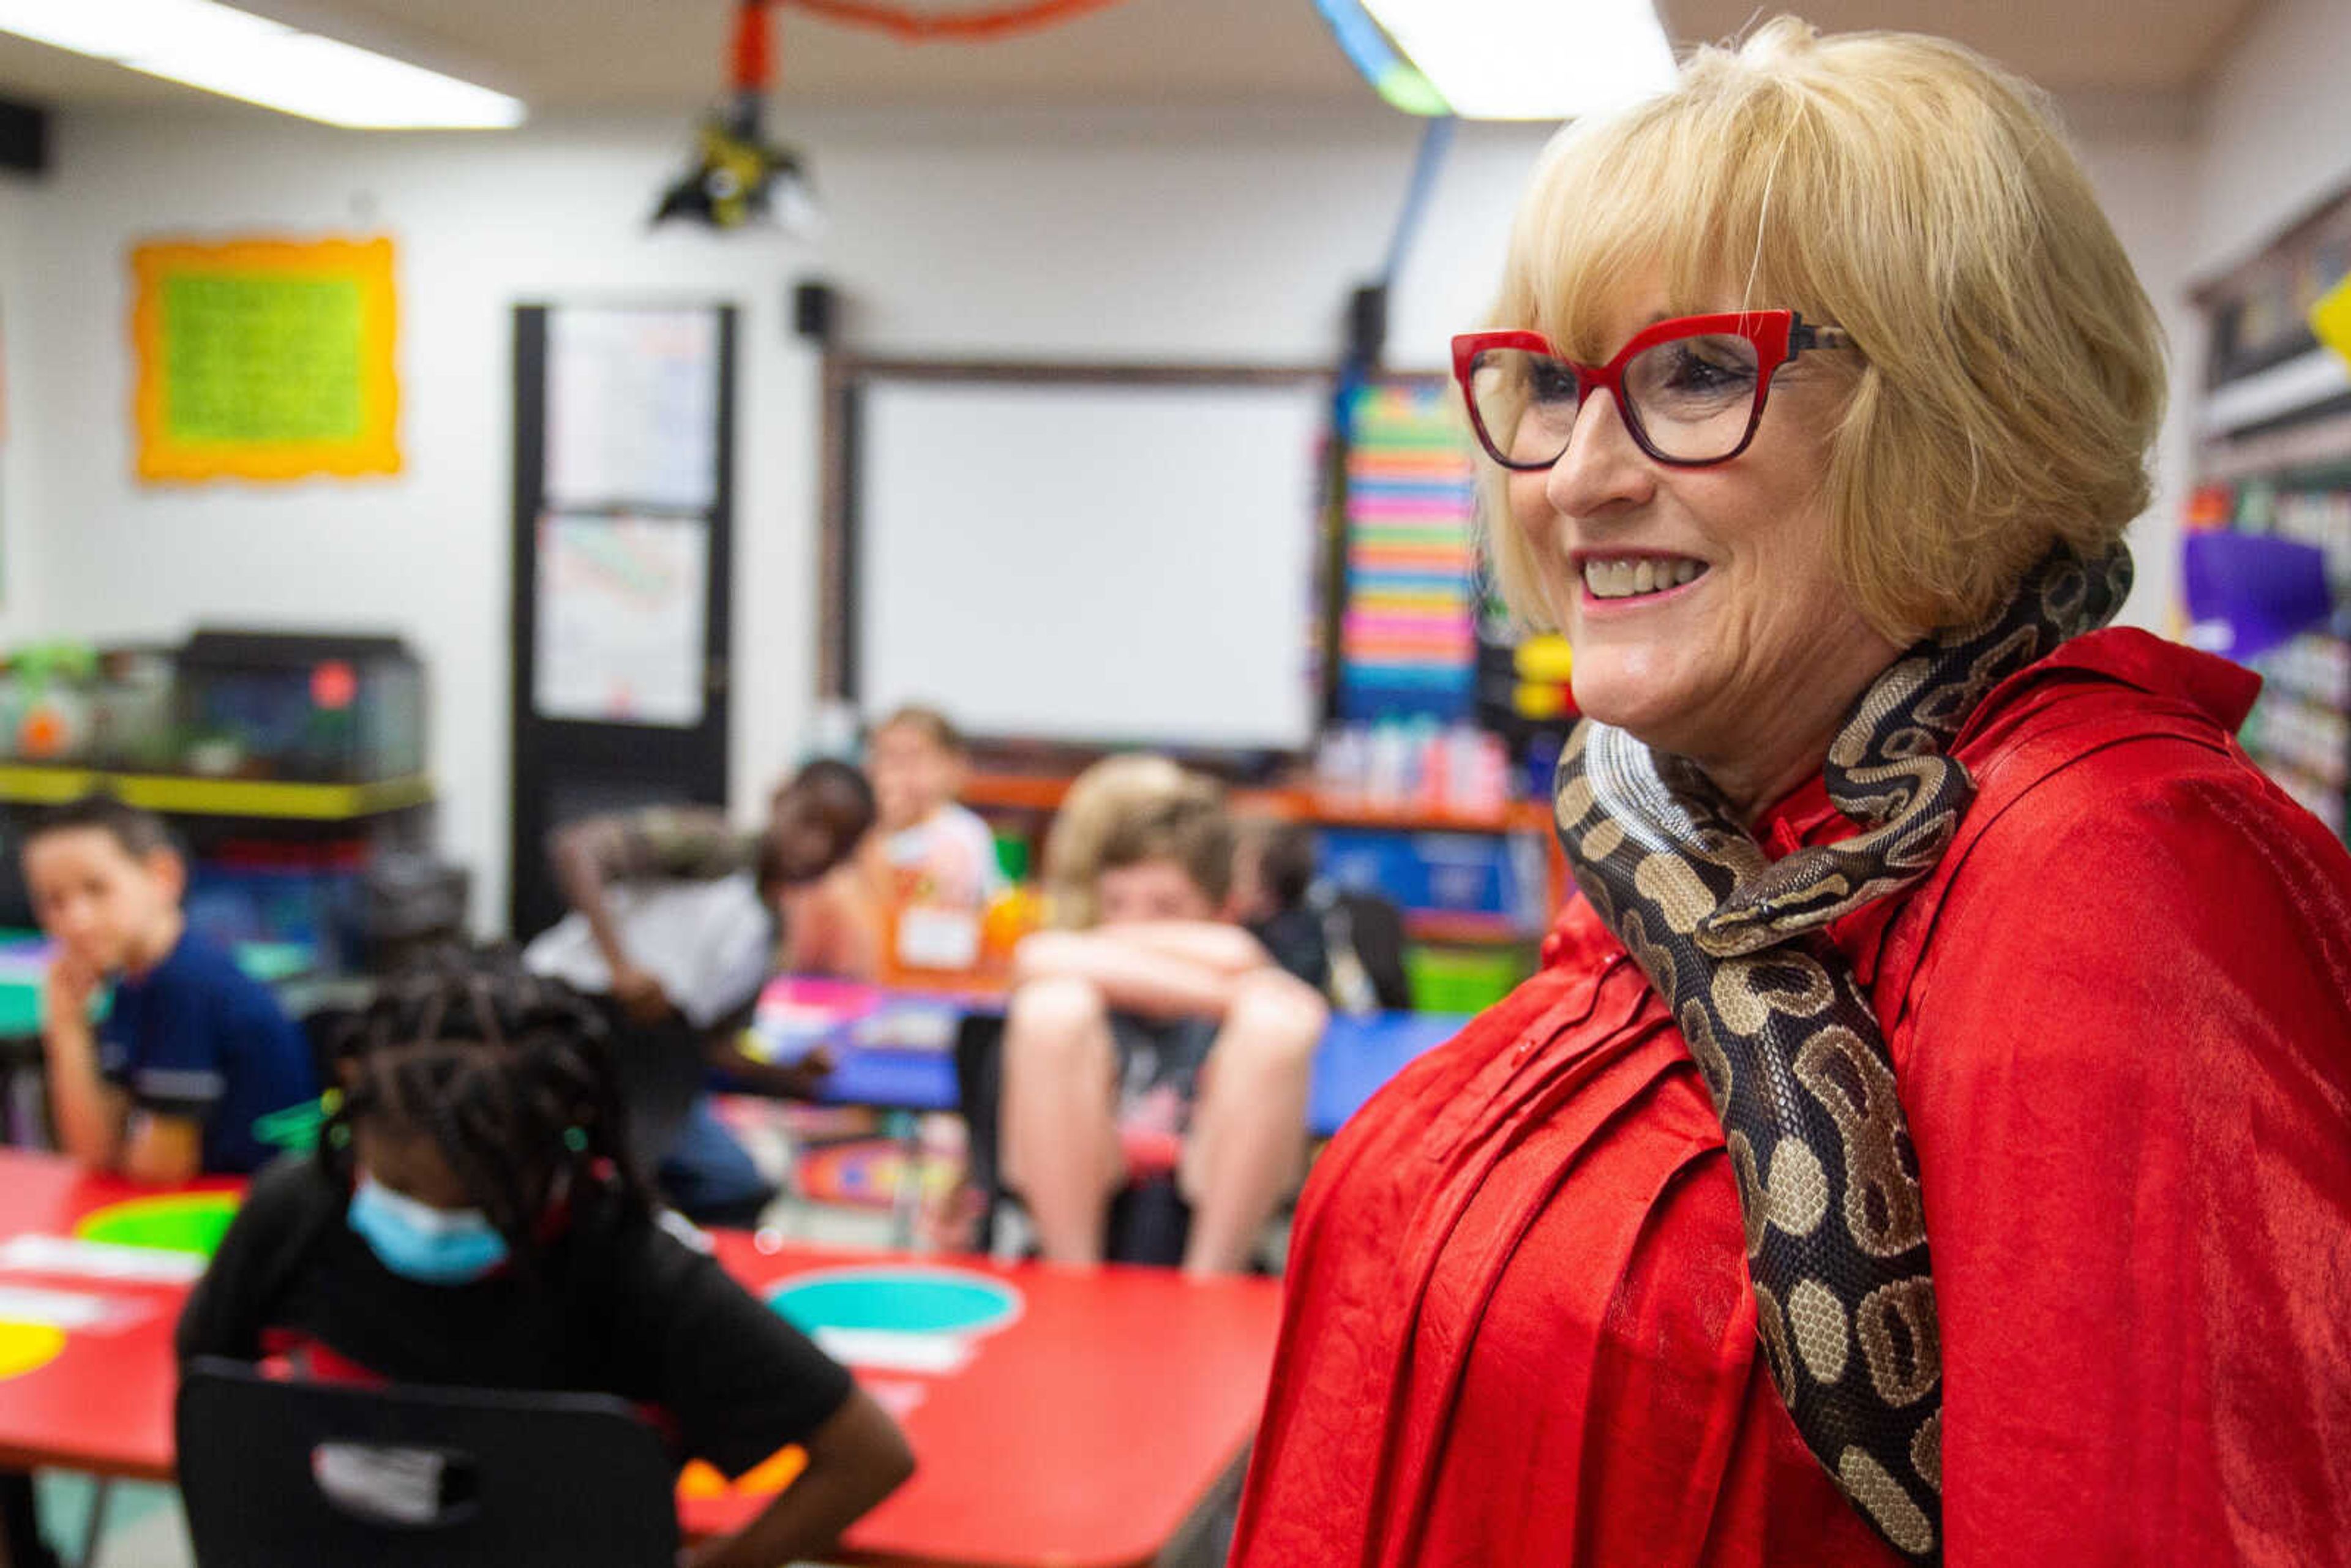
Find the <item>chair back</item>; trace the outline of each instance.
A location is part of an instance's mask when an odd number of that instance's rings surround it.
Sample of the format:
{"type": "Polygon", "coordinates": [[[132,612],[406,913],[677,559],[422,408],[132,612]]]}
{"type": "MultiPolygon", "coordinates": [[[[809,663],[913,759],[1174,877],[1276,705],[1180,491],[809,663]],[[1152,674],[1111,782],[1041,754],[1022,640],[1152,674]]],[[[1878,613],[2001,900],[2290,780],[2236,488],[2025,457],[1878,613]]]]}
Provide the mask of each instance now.
{"type": "Polygon", "coordinates": [[[198,1568],[507,1568],[520,1563],[563,1563],[567,1568],[673,1568],[678,1543],[672,1463],[658,1435],[625,1402],[606,1396],[413,1387],[368,1388],[271,1378],[241,1363],[204,1358],[185,1368],[175,1411],[181,1482],[198,1568]]]}

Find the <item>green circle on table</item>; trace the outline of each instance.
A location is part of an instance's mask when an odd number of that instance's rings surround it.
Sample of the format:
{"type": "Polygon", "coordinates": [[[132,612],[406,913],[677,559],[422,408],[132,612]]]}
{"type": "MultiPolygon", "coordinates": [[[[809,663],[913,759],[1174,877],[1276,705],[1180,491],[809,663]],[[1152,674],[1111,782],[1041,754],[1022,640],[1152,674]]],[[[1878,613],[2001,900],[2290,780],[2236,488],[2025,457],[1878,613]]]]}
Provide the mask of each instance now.
{"type": "Polygon", "coordinates": [[[75,1226],[76,1236],[88,1241],[158,1250],[190,1253],[209,1259],[217,1249],[239,1206],[239,1194],[223,1192],[179,1194],[128,1200],[92,1212],[75,1226]]]}
{"type": "Polygon", "coordinates": [[[834,1270],[802,1275],[775,1286],[768,1295],[768,1303],[805,1333],[837,1330],[908,1333],[978,1333],[998,1329],[1019,1315],[1022,1296],[1016,1289],[987,1276],[950,1269],[876,1268],[834,1270]]]}

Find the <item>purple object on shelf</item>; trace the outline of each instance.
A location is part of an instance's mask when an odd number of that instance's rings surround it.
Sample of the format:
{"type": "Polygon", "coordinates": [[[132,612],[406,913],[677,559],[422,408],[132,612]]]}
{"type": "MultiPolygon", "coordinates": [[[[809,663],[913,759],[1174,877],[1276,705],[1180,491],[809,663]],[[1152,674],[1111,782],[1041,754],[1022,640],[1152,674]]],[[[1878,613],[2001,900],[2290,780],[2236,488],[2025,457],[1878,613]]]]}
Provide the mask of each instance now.
{"type": "Polygon", "coordinates": [[[2241,662],[2327,622],[2332,608],[2324,552],[2317,547],[2272,536],[2207,530],[2188,535],[2183,545],[2183,591],[2189,617],[2199,627],[2216,626],[2225,633],[2225,641],[2198,643],[2241,662]]]}

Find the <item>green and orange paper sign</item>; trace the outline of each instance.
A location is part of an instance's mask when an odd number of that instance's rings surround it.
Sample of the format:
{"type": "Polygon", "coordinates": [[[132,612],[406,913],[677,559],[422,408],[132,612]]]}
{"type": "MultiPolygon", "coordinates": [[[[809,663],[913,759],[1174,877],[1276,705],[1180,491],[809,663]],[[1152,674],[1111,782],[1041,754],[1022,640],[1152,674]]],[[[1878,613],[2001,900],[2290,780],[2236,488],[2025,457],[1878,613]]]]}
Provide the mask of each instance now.
{"type": "Polygon", "coordinates": [[[387,475],[399,472],[393,252],[390,238],[361,240],[251,240],[214,245],[156,244],[136,246],[131,258],[136,286],[131,330],[137,362],[135,399],[139,477],[148,482],[387,475]]]}

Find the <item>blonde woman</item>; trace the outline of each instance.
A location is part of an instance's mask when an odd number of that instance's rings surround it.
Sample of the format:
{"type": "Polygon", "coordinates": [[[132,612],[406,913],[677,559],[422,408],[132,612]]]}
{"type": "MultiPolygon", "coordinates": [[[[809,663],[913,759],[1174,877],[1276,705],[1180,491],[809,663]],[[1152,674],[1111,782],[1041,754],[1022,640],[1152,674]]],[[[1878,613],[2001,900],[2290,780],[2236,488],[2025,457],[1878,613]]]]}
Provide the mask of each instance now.
{"type": "Polygon", "coordinates": [[[1904,35],[1824,37],[1782,18],[1738,48],[1699,50],[1663,98],[1562,133],[1522,204],[1491,329],[1457,341],[1457,370],[1489,462],[1487,497],[1504,586],[1520,612],[1572,640],[1580,727],[1557,781],[1561,839],[1583,894],[1560,915],[1541,974],[1376,1096],[1320,1160],[1297,1212],[1285,1323],[1231,1560],[1238,1565],[2346,1563],[2351,1533],[2351,856],[2254,769],[2231,739],[2256,683],[2234,666],[2102,622],[2119,605],[2164,388],[2154,313],[2037,92],[1957,46],[1904,35]]]}

